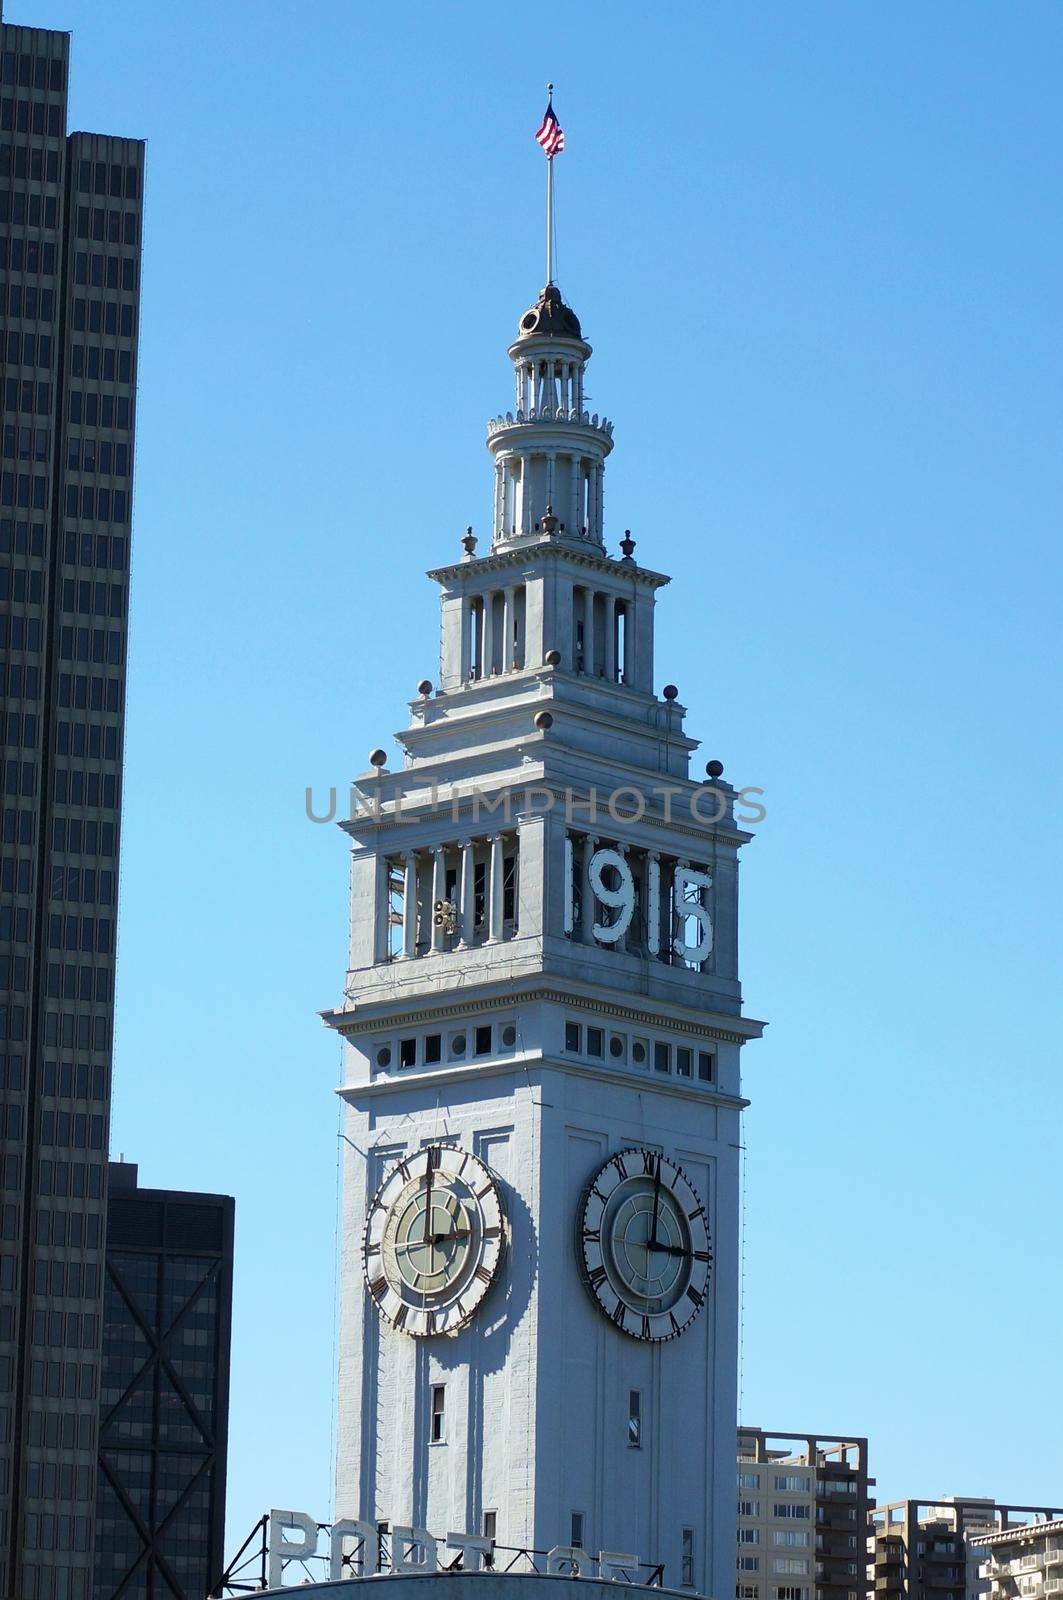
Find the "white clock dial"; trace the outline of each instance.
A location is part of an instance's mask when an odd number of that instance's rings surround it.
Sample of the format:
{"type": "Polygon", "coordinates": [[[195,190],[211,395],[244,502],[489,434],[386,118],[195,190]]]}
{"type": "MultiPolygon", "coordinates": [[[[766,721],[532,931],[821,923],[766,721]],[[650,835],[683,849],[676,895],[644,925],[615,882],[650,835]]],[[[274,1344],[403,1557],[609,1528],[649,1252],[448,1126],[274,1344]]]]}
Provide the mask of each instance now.
{"type": "Polygon", "coordinates": [[[487,1167],[476,1156],[446,1145],[430,1145],[396,1163],[370,1204],[363,1244],[363,1269],[368,1290],[380,1313],[395,1327],[414,1336],[454,1333],[470,1320],[496,1275],[506,1243],[506,1221],[499,1185],[487,1167]]]}
{"type": "Polygon", "coordinates": [[[680,1166],[658,1153],[641,1147],[617,1152],[595,1175],[582,1196],[577,1218],[577,1251],[582,1277],[600,1308],[621,1331],[639,1339],[656,1342],[678,1337],[693,1321],[707,1298],[713,1258],[706,1207],[680,1166]]]}

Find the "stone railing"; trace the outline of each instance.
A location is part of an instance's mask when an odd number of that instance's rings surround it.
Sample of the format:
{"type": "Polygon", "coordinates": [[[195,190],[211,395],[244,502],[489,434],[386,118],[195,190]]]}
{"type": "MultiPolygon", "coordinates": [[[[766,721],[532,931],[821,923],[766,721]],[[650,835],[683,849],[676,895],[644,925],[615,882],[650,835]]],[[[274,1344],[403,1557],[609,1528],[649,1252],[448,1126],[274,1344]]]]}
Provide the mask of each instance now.
{"type": "Polygon", "coordinates": [[[608,419],[595,413],[546,405],[532,408],[527,411],[507,412],[487,421],[487,430],[489,434],[504,428],[538,422],[564,422],[575,423],[598,430],[611,437],[613,433],[613,423],[608,419]]]}

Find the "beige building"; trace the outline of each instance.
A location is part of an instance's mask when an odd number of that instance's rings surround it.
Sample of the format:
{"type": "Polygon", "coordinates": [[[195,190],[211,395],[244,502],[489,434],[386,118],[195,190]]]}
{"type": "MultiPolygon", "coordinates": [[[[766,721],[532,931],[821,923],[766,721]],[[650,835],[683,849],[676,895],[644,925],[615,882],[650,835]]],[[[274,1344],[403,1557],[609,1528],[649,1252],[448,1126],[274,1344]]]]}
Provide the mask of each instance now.
{"type": "Polygon", "coordinates": [[[738,1438],[738,1475],[736,1600],[866,1600],[868,1584],[866,1561],[870,1479],[867,1473],[867,1439],[772,1432],[754,1428],[740,1428],[738,1438]]]}
{"type": "Polygon", "coordinates": [[[971,1537],[971,1550],[981,1559],[980,1574],[989,1600],[1050,1600],[1063,1595],[1063,1512],[1023,1524],[1002,1527],[992,1533],[971,1537]]]}

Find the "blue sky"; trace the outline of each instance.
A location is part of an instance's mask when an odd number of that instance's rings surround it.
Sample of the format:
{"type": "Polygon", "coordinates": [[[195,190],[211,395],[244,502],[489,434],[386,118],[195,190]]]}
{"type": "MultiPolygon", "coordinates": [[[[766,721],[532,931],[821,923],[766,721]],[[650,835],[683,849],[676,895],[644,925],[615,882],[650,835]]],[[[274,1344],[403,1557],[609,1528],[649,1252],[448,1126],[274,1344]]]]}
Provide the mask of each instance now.
{"type": "Polygon", "coordinates": [[[1019,1501],[1061,1500],[1058,1253],[1059,671],[1061,136],[1062,9],[1055,3],[590,4],[551,12],[429,5],[8,0],[9,19],[74,30],[72,124],[148,138],[147,208],[113,1142],[151,1183],[236,1193],[238,1254],[229,1484],[233,1541],[271,1504],[330,1509],[338,1052],[315,1015],[338,997],[344,964],[346,861],[341,835],[303,819],[304,786],[343,785],[403,721],[418,678],[436,675],[436,599],[423,569],[455,554],[466,522],[484,531],[491,500],[484,420],[511,398],[505,346],[541,283],[543,160],[532,139],[550,77],[569,144],[558,164],[559,279],[595,347],[588,392],[617,424],[605,491],[609,544],[631,527],[643,561],[675,575],[662,600],[658,672],[679,685],[692,731],[736,783],[763,786],[770,814],[745,854],[742,957],[747,1009],[772,1025],[745,1054],[748,1092],[743,1419],[766,1427],[867,1433],[880,1497],[980,1492],[1019,1501]]]}

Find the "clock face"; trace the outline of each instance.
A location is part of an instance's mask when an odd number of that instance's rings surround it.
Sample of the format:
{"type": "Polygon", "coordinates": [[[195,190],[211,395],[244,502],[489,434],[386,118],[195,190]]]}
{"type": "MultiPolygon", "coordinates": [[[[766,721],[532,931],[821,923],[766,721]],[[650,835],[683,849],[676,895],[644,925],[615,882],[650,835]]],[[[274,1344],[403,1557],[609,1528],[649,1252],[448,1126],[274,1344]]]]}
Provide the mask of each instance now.
{"type": "Polygon", "coordinates": [[[619,1330],[642,1340],[660,1342],[682,1334],[698,1314],[707,1296],[713,1256],[706,1207],[680,1166],[655,1151],[634,1147],[615,1154],[595,1175],[582,1197],[577,1220],[577,1251],[582,1277],[599,1306],[619,1330]]]}
{"type": "Polygon", "coordinates": [[[395,1327],[414,1336],[454,1333],[470,1320],[496,1275],[505,1248],[506,1224],[501,1194],[494,1176],[477,1157],[446,1145],[429,1145],[396,1164],[370,1204],[363,1244],[363,1269],[368,1290],[380,1313],[395,1327]]]}

